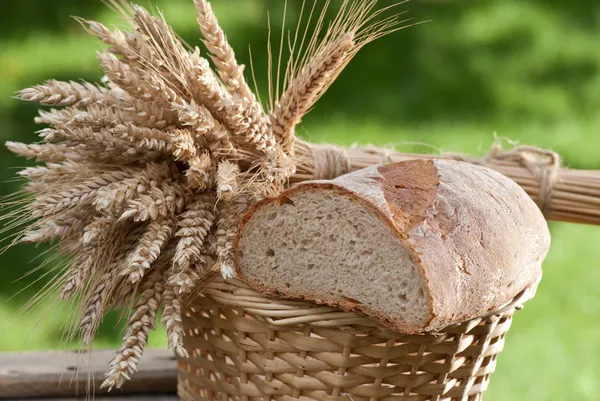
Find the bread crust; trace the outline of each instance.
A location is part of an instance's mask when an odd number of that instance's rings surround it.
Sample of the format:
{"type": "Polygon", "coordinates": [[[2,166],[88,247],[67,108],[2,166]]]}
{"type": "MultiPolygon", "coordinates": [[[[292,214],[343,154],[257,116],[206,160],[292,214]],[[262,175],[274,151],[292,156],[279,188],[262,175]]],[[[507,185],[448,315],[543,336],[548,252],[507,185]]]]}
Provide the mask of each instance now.
{"type": "Polygon", "coordinates": [[[441,160],[410,160],[382,166],[374,166],[328,181],[305,182],[287,190],[278,196],[258,202],[242,218],[234,243],[236,269],[239,277],[254,288],[277,297],[300,299],[338,307],[346,311],[357,311],[367,314],[385,326],[400,332],[411,333],[432,331],[481,316],[498,309],[510,301],[524,289],[537,283],[542,278],[541,264],[549,249],[550,237],[546,221],[539,209],[527,194],[513,181],[490,169],[462,162],[441,160]],[[270,288],[263,283],[253,282],[244,276],[237,250],[246,225],[256,212],[267,205],[285,203],[299,191],[333,191],[340,196],[347,196],[369,209],[392,229],[408,249],[425,282],[429,308],[426,325],[420,326],[408,325],[397,316],[391,316],[349,299],[342,300],[316,296],[308,291],[270,288]]]}

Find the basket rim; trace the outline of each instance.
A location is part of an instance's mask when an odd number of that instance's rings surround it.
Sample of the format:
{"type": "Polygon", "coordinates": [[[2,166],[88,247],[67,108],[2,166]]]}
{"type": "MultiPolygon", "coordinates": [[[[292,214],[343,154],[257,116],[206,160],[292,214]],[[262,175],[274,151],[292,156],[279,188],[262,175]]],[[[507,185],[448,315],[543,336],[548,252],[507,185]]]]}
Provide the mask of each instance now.
{"type": "MultiPolygon", "coordinates": [[[[211,282],[203,289],[202,294],[210,297],[219,303],[228,307],[241,309],[248,313],[261,317],[268,323],[276,327],[283,327],[304,324],[319,327],[334,327],[354,325],[381,327],[381,323],[360,312],[347,312],[335,307],[314,303],[309,301],[278,298],[266,294],[254,289],[244,281],[239,279],[224,280],[220,278],[211,282]]],[[[476,317],[454,322],[441,329],[433,331],[423,331],[422,334],[438,332],[450,327],[465,325],[477,324],[483,319],[512,312],[521,309],[524,303],[532,299],[535,295],[539,281],[536,282],[519,292],[515,297],[498,308],[476,317]]],[[[192,299],[190,304],[194,304],[192,299]]]]}

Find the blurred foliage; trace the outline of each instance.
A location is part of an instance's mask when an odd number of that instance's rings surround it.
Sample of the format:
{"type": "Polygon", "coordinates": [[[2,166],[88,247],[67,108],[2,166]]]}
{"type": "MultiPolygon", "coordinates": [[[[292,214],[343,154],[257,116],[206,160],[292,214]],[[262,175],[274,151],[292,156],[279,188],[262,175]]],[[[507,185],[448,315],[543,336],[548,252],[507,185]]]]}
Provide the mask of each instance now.
{"type": "MultiPolygon", "coordinates": [[[[599,113],[600,105],[600,3],[590,0],[415,0],[402,6],[416,22],[430,21],[394,34],[364,48],[297,131],[311,141],[326,141],[349,145],[353,143],[396,144],[399,150],[428,152],[435,148],[481,155],[491,146],[494,132],[520,142],[557,150],[570,167],[600,169],[599,113]],[[432,146],[410,145],[414,141],[432,146]]],[[[535,299],[518,317],[490,389],[489,400],[596,400],[600,391],[600,294],[597,290],[600,228],[553,224],[553,248],[545,267],[545,278],[535,299]]],[[[89,37],[70,15],[96,19],[106,23],[122,23],[98,0],[24,0],[4,2],[0,22],[0,140],[36,141],[34,118],[37,106],[11,99],[17,89],[43,82],[48,78],[98,81],[101,75],[94,53],[103,47],[96,39],[89,37]]],[[[53,297],[43,302],[41,310],[26,314],[16,310],[46,285],[53,274],[51,262],[20,280],[24,274],[48,259],[43,250],[19,245],[1,255],[0,304],[0,350],[60,347],[62,326],[67,322],[68,311],[54,306],[53,297]]],[[[214,7],[241,61],[249,66],[248,44],[251,48],[261,96],[267,101],[267,11],[271,12],[274,48],[278,46],[283,7],[280,0],[214,0],[214,7]]],[[[192,0],[155,0],[177,32],[193,46],[199,43],[192,0]]],[[[0,160],[1,195],[18,190],[13,167],[27,165],[3,150],[0,160]]],[[[99,336],[98,346],[114,346],[119,337],[117,312],[108,318],[99,336]]],[[[299,8],[300,0],[290,0],[288,22],[292,22],[299,8]]],[[[164,337],[159,334],[152,341],[152,345],[164,345],[164,337]]]]}

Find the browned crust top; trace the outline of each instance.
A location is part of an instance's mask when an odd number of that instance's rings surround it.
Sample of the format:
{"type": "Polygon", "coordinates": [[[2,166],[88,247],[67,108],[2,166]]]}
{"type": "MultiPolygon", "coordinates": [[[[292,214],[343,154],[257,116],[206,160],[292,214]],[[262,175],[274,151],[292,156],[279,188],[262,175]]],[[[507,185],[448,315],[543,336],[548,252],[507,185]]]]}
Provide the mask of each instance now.
{"type": "Polygon", "coordinates": [[[431,160],[416,160],[408,162],[404,161],[380,166],[376,169],[384,179],[378,179],[379,183],[395,224],[400,234],[406,235],[411,229],[424,221],[427,216],[427,212],[431,207],[437,196],[437,188],[440,183],[437,168],[431,160]]]}

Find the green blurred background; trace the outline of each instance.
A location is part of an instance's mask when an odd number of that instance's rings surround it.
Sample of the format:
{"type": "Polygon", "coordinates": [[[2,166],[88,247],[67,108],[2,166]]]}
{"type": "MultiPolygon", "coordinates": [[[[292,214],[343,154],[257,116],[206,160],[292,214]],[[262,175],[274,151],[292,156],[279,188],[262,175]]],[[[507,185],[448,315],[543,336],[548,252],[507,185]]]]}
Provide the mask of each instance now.
{"type": "MultiPolygon", "coordinates": [[[[600,3],[592,1],[529,0],[476,1],[448,0],[414,0],[403,7],[418,21],[433,21],[397,33],[365,48],[299,128],[298,133],[313,142],[393,144],[402,151],[430,152],[432,148],[407,144],[420,141],[445,151],[483,154],[491,147],[494,133],[517,141],[559,151],[568,167],[600,170],[600,3]]],[[[553,245],[545,266],[545,276],[536,298],[518,315],[487,396],[487,400],[600,400],[600,236],[600,228],[552,223],[553,245]]],[[[110,23],[119,22],[99,0],[82,1],[70,0],[13,0],[3,3],[0,24],[0,140],[36,141],[33,119],[37,106],[12,99],[16,90],[51,79],[99,81],[101,75],[94,52],[103,47],[70,18],[71,14],[110,23]]],[[[45,259],[44,248],[18,246],[0,255],[0,351],[60,348],[62,328],[68,320],[68,311],[51,299],[31,313],[19,312],[19,308],[46,284],[48,267],[19,279],[45,259]]],[[[214,7],[242,62],[248,64],[248,45],[251,45],[260,88],[266,88],[267,9],[271,11],[275,32],[280,25],[281,0],[214,0],[214,7]]],[[[192,0],[155,0],[152,4],[160,7],[176,31],[191,44],[199,43],[192,0]]],[[[17,190],[18,184],[11,181],[17,168],[27,164],[1,149],[1,195],[17,190]]],[[[97,347],[117,347],[121,332],[115,315],[108,316],[98,338],[97,347]]],[[[165,346],[163,333],[152,336],[151,346],[165,346]]],[[[291,0],[293,11],[299,1],[291,0]]]]}

